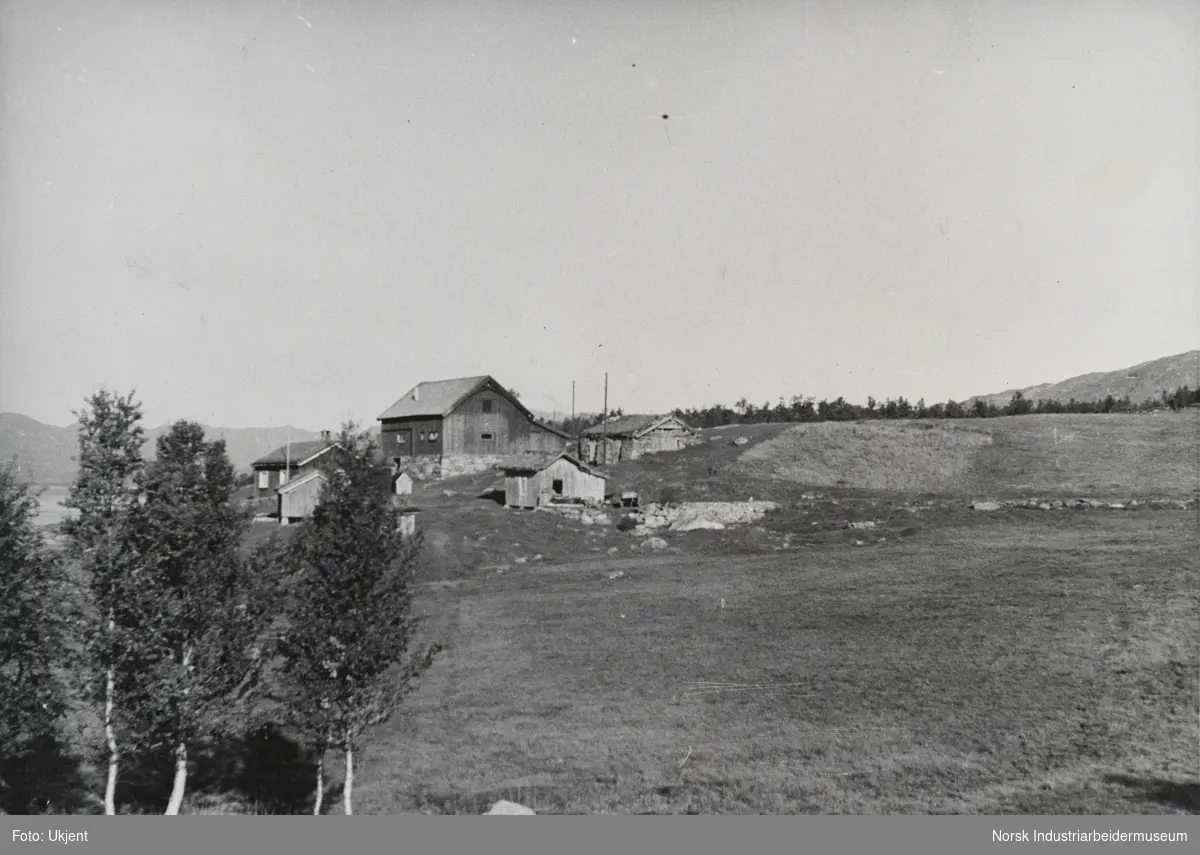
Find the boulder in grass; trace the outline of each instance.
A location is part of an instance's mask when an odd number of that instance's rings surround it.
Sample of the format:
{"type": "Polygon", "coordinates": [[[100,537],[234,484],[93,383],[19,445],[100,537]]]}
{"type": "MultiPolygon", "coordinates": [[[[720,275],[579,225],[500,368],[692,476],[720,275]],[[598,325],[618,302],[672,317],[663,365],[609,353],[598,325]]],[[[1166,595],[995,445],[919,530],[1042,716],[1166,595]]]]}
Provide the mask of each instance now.
{"type": "Polygon", "coordinates": [[[523,805],[505,800],[500,800],[493,804],[489,811],[484,815],[536,815],[535,811],[523,805]]]}
{"type": "Polygon", "coordinates": [[[971,503],[971,508],[976,511],[994,511],[1000,509],[1000,505],[998,502],[990,501],[976,501],[971,503]]]}

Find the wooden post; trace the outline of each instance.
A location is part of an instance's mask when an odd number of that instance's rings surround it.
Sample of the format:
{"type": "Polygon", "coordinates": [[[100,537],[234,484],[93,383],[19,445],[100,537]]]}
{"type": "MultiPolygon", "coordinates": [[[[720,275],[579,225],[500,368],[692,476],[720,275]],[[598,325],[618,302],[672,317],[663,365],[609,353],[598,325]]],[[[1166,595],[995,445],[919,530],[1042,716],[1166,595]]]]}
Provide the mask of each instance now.
{"type": "Polygon", "coordinates": [[[602,423],[603,427],[603,458],[602,465],[608,465],[608,448],[607,440],[608,434],[607,428],[608,414],[608,373],[605,372],[604,390],[603,419],[602,423]]]}

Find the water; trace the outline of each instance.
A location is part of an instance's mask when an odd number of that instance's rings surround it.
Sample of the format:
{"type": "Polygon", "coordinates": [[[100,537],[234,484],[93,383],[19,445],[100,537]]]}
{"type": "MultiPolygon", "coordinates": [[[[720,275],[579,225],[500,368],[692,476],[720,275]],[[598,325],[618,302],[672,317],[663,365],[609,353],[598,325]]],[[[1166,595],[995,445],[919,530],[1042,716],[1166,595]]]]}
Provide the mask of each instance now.
{"type": "Polygon", "coordinates": [[[37,525],[42,526],[60,523],[69,516],[74,516],[77,511],[63,507],[59,504],[68,496],[68,487],[47,487],[41,489],[41,494],[39,498],[39,511],[36,521],[37,525]]]}

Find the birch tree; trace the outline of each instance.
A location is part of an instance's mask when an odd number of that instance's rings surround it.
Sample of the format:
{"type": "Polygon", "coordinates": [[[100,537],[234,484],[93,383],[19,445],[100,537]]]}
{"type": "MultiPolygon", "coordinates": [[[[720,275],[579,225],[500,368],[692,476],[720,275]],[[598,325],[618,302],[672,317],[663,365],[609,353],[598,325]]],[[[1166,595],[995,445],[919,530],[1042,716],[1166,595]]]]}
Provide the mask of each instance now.
{"type": "Polygon", "coordinates": [[[289,546],[285,561],[289,576],[290,600],[280,646],[280,691],[289,722],[305,734],[318,754],[314,814],[322,813],[325,784],[325,753],[334,748],[344,755],[343,811],[353,814],[354,771],[357,754],[368,729],[392,716],[422,670],[429,665],[438,647],[412,652],[418,624],[412,613],[413,581],[419,566],[420,539],[400,533],[400,515],[387,491],[387,473],[373,464],[374,442],[351,423],[343,427],[325,488],[312,515],[289,546]]]}
{"type": "Polygon", "coordinates": [[[203,739],[225,733],[242,718],[263,666],[262,633],[271,618],[269,597],[259,597],[260,585],[238,549],[250,519],[231,502],[236,480],[223,441],[206,442],[201,425],[181,420],[157,440],[156,459],[147,466],[142,479],[143,503],[132,511],[126,544],[134,566],[130,596],[144,623],[138,680],[130,690],[132,711],[141,729],[172,749],[176,768],[166,815],[176,815],[180,811],[187,784],[189,747],[203,739]]]}
{"type": "Polygon", "coordinates": [[[104,801],[106,814],[113,815],[121,754],[117,736],[122,710],[118,704],[118,684],[124,653],[124,638],[137,638],[135,613],[125,608],[128,602],[125,594],[130,574],[127,554],[120,547],[129,514],[138,502],[138,477],[144,465],[141,451],[144,440],[141,404],[135,401],[133,391],[124,396],[104,389],[87,398],[84,408],[75,413],[78,421],[78,473],[63,504],[78,511],[78,515],[63,522],[62,529],[67,538],[68,554],[77,561],[89,595],[83,634],[89,667],[84,682],[86,695],[100,707],[108,762],[104,801]]]}

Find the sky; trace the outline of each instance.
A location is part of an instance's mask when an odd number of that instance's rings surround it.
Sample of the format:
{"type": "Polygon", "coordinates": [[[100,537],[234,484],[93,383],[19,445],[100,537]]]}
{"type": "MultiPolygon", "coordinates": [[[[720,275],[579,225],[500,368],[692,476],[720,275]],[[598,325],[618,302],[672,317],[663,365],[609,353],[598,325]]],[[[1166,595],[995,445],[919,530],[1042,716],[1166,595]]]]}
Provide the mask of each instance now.
{"type": "Polygon", "coordinates": [[[348,417],[368,424],[416,382],[490,373],[534,410],[570,411],[599,410],[607,371],[610,407],[633,413],[800,396],[944,401],[1113,369],[1200,347],[1200,74],[1200,5],[1191,0],[929,2],[657,0],[653,3],[249,0],[0,1],[0,409],[64,426],[94,389],[136,390],[150,425],[187,417],[211,425],[334,428],[348,417]]]}

